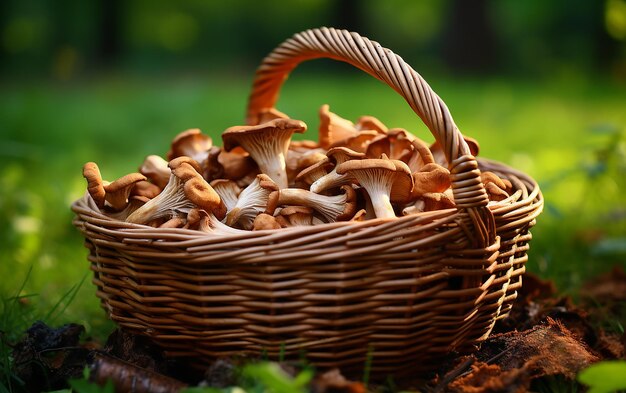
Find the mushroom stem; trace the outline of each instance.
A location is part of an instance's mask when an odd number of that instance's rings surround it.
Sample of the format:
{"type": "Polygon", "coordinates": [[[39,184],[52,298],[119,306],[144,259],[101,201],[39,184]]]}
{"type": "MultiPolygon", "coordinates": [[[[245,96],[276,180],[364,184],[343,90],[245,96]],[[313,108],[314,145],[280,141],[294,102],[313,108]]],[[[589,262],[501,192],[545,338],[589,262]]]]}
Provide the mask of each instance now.
{"type": "MultiPolygon", "coordinates": [[[[350,219],[356,210],[355,200],[356,196],[355,192],[351,186],[342,186],[343,194],[332,196],[327,196],[314,193],[306,190],[294,188],[281,189],[278,196],[277,205],[283,206],[288,205],[307,206],[318,212],[327,222],[332,222],[350,219]]],[[[268,210],[273,210],[269,205],[268,210]]]]}
{"type": "Polygon", "coordinates": [[[372,205],[375,212],[377,218],[387,218],[396,217],[393,207],[390,200],[389,194],[384,192],[381,190],[379,191],[372,191],[377,197],[372,199],[372,205]]]}

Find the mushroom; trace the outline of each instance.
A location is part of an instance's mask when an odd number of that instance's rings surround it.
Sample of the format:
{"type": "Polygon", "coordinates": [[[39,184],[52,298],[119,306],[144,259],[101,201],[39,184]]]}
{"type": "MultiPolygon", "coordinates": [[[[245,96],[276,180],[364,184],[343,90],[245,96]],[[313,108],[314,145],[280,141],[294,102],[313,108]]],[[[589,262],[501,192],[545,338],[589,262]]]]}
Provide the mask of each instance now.
{"type": "Polygon", "coordinates": [[[307,188],[319,179],[328,174],[328,170],[332,168],[333,164],[329,161],[328,157],[325,156],[323,160],[321,160],[314,164],[309,166],[298,173],[294,180],[295,184],[305,184],[307,188]]]}
{"type": "Polygon", "coordinates": [[[444,192],[427,193],[422,195],[421,198],[424,202],[424,211],[430,211],[447,209],[456,207],[451,189],[449,189],[444,192]]]}
{"type": "Polygon", "coordinates": [[[179,216],[175,216],[158,226],[160,228],[176,228],[183,227],[186,223],[186,219],[183,217],[179,216]]]}
{"type": "MultiPolygon", "coordinates": [[[[229,152],[222,150],[217,157],[217,161],[221,166],[224,179],[239,180],[253,173],[255,176],[258,170],[256,163],[244,149],[240,147],[236,147],[229,152]]],[[[214,179],[219,177],[213,177],[214,179]]]]}
{"type": "Polygon", "coordinates": [[[320,145],[318,142],[310,140],[298,140],[296,141],[292,140],[289,146],[289,150],[301,153],[305,153],[310,150],[319,149],[320,149],[320,145]]]}
{"type": "Polygon", "coordinates": [[[280,210],[279,217],[285,218],[289,226],[308,226],[312,225],[313,215],[313,209],[309,207],[305,206],[286,206],[280,210]]]}
{"type": "Polygon", "coordinates": [[[285,159],[291,138],[294,133],[303,133],[306,129],[306,124],[301,121],[289,119],[276,119],[260,125],[254,126],[237,126],[228,128],[222,135],[225,150],[230,152],[235,146],[240,146],[247,151],[260,168],[261,172],[268,175],[277,184],[279,188],[286,188],[288,184],[285,159]]]}
{"type": "Polygon", "coordinates": [[[201,176],[191,163],[176,159],[169,162],[172,169],[169,182],[160,194],[135,211],[127,217],[126,221],[133,223],[146,223],[158,218],[169,218],[188,213],[192,208],[199,207],[209,211],[213,212],[218,216],[223,215],[225,208],[219,196],[207,182],[201,176]]]}
{"type": "Polygon", "coordinates": [[[168,162],[161,157],[157,155],[148,155],[144,160],[144,161],[138,171],[142,174],[162,190],[168,182],[170,174],[170,170],[168,166],[168,162]]]}
{"type": "Polygon", "coordinates": [[[418,171],[412,174],[414,185],[411,194],[411,199],[416,199],[422,195],[428,193],[435,193],[442,192],[449,188],[451,184],[450,174],[449,170],[435,163],[431,163],[424,166],[418,171]]]}
{"type": "Polygon", "coordinates": [[[426,143],[419,138],[415,137],[412,139],[413,151],[411,157],[408,159],[407,164],[413,173],[418,171],[424,166],[428,164],[435,163],[435,160],[431,151],[426,143]]]}
{"type": "Polygon", "coordinates": [[[321,215],[323,219],[327,222],[343,221],[348,220],[353,216],[356,210],[356,193],[351,186],[341,186],[343,193],[339,195],[331,196],[320,195],[306,190],[295,188],[287,188],[274,192],[270,196],[266,212],[273,213],[278,206],[293,205],[310,207],[321,215]]]}
{"type": "Polygon", "coordinates": [[[126,221],[127,217],[131,214],[150,200],[151,199],[144,196],[132,195],[128,199],[128,203],[124,209],[118,212],[107,212],[106,214],[110,217],[120,221],[126,221]]]}
{"type": "Polygon", "coordinates": [[[355,127],[359,130],[373,130],[380,134],[385,134],[388,132],[388,128],[378,119],[372,116],[361,116],[357,121],[355,127]]]}
{"type": "Polygon", "coordinates": [[[237,202],[241,189],[234,181],[226,179],[216,179],[209,183],[218,194],[226,207],[227,211],[232,210],[235,206],[237,202]]]}
{"type": "Polygon", "coordinates": [[[327,149],[334,145],[338,142],[346,140],[351,137],[356,136],[359,132],[352,122],[337,115],[329,110],[329,105],[325,104],[321,106],[319,113],[320,118],[319,133],[319,143],[322,148],[327,149]]]}
{"type": "Polygon", "coordinates": [[[371,200],[376,217],[381,218],[395,217],[395,213],[391,202],[405,203],[410,199],[413,182],[409,168],[404,162],[396,160],[390,160],[384,156],[380,159],[373,159],[351,160],[340,164],[336,169],[338,174],[350,173],[367,192],[371,200]]]}
{"type": "Polygon", "coordinates": [[[482,183],[486,186],[489,183],[493,183],[498,187],[503,190],[506,190],[507,186],[503,180],[494,173],[489,171],[483,171],[485,172],[481,172],[481,179],[482,183]]]}
{"type": "Polygon", "coordinates": [[[286,169],[288,178],[290,182],[295,181],[295,177],[304,169],[320,161],[327,160],[326,151],[318,148],[299,153],[289,149],[286,161],[286,169]]]}
{"type": "Polygon", "coordinates": [[[357,211],[350,221],[357,222],[359,222],[367,220],[367,213],[366,209],[359,209],[361,210],[357,211]]]}
{"type": "Polygon", "coordinates": [[[493,182],[488,182],[485,186],[486,191],[488,195],[489,200],[492,201],[500,201],[505,199],[509,197],[509,195],[504,189],[500,188],[497,184],[493,182]]]}
{"type": "Polygon", "coordinates": [[[418,199],[415,203],[409,206],[405,207],[402,211],[402,215],[406,216],[407,215],[415,214],[426,211],[425,210],[425,201],[421,199],[418,199]]]}
{"type": "Polygon", "coordinates": [[[187,215],[187,222],[183,228],[188,229],[195,229],[207,233],[218,235],[227,235],[240,234],[244,231],[230,227],[221,222],[214,214],[198,208],[192,208],[187,215]]]}
{"type": "Polygon", "coordinates": [[[369,158],[379,158],[383,153],[392,159],[408,160],[414,150],[414,147],[411,141],[416,138],[409,134],[406,130],[399,128],[396,128],[389,130],[387,134],[378,136],[369,142],[366,149],[366,156],[369,158]]]}
{"type": "Polygon", "coordinates": [[[222,152],[221,148],[217,146],[212,146],[207,152],[207,156],[204,161],[200,163],[202,168],[202,174],[205,179],[209,182],[213,180],[223,178],[224,176],[224,168],[219,161],[219,157],[222,152]]]}
{"type": "Polygon", "coordinates": [[[277,222],[276,218],[268,214],[264,213],[260,213],[260,214],[256,216],[253,222],[253,226],[252,230],[256,231],[257,230],[267,230],[280,229],[281,225],[277,222]]]}
{"type": "Polygon", "coordinates": [[[277,184],[268,176],[264,174],[259,174],[251,184],[242,190],[234,207],[227,212],[225,220],[227,225],[232,227],[237,225],[245,229],[251,229],[252,227],[254,218],[259,214],[266,211],[268,203],[268,199],[271,192],[278,190],[277,184]]]}
{"type": "Polygon", "coordinates": [[[282,112],[274,108],[266,108],[259,111],[256,115],[256,117],[249,120],[254,120],[250,124],[261,124],[276,119],[288,119],[289,116],[282,112]]]}
{"type": "Polygon", "coordinates": [[[133,196],[142,196],[151,199],[157,196],[162,190],[156,185],[146,180],[143,180],[136,183],[132,189],[130,195],[133,196]]]}
{"type": "Polygon", "coordinates": [[[100,208],[103,208],[105,204],[105,191],[102,178],[99,168],[95,162],[86,162],[83,167],[83,176],[87,182],[87,190],[97,206],[100,208]]]}
{"type": "Polygon", "coordinates": [[[104,186],[106,202],[116,211],[120,211],[124,209],[128,203],[128,198],[130,195],[132,190],[138,182],[145,181],[146,177],[140,173],[130,173],[104,186]]]}
{"type": "Polygon", "coordinates": [[[199,163],[203,162],[207,158],[209,149],[213,146],[211,138],[200,131],[201,130],[196,128],[184,131],[180,133],[172,140],[170,149],[167,154],[168,161],[181,156],[186,156],[190,157],[199,163]]]}
{"type": "Polygon", "coordinates": [[[371,141],[380,136],[377,131],[371,130],[365,130],[363,131],[358,131],[358,133],[344,140],[339,141],[330,146],[331,148],[340,146],[349,148],[352,150],[363,153],[367,150],[367,147],[371,141]]]}
{"type": "Polygon", "coordinates": [[[316,193],[320,193],[325,190],[334,188],[342,185],[351,183],[353,178],[349,175],[339,175],[336,170],[339,165],[349,160],[357,160],[365,158],[365,154],[357,152],[346,147],[337,147],[329,149],[326,154],[330,161],[335,163],[335,167],[331,172],[315,181],[311,185],[310,190],[316,193]]]}

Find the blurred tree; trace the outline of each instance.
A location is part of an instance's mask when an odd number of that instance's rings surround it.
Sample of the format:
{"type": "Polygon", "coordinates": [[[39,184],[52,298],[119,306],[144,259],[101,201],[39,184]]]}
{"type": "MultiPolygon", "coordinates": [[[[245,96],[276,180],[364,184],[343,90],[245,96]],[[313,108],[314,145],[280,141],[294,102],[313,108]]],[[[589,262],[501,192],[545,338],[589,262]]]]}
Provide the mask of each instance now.
{"type": "Polygon", "coordinates": [[[122,53],[122,29],[124,21],[123,14],[127,8],[121,0],[99,0],[98,3],[97,21],[98,25],[96,50],[95,57],[100,65],[111,65],[118,61],[122,53]]]}
{"type": "Polygon", "coordinates": [[[458,72],[464,72],[468,71],[482,73],[491,72],[496,69],[498,64],[496,42],[496,33],[489,14],[489,0],[450,0],[448,12],[445,17],[444,28],[442,35],[441,56],[447,66],[458,72]]]}
{"type": "Polygon", "coordinates": [[[336,1],[331,3],[331,16],[332,22],[330,26],[337,28],[358,32],[363,35],[368,35],[367,26],[365,26],[364,15],[364,3],[360,0],[343,0],[341,1],[336,1]]]}

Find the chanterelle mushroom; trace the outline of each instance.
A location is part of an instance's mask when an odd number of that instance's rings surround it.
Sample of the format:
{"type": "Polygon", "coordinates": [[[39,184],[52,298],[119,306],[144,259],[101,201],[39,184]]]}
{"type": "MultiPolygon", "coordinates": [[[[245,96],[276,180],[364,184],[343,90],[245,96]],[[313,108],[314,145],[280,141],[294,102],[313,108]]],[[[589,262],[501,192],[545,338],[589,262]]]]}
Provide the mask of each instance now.
{"type": "Polygon", "coordinates": [[[367,192],[370,197],[377,218],[383,218],[396,217],[391,201],[404,203],[408,201],[410,197],[412,186],[412,179],[410,170],[404,162],[384,157],[380,159],[373,159],[351,160],[339,165],[336,169],[338,174],[343,174],[350,173],[367,192]]]}
{"type": "Polygon", "coordinates": [[[411,193],[411,198],[415,199],[426,193],[439,193],[444,191],[450,187],[451,183],[450,174],[449,170],[435,163],[425,164],[419,171],[413,173],[414,186],[411,193]]]}
{"type": "Polygon", "coordinates": [[[276,218],[266,213],[262,213],[255,217],[253,224],[253,230],[265,230],[280,229],[281,225],[277,222],[276,218]]]}
{"type": "Polygon", "coordinates": [[[319,141],[321,148],[328,149],[336,143],[345,140],[358,134],[359,130],[357,130],[352,122],[337,115],[329,110],[329,105],[325,104],[321,106],[319,113],[320,118],[319,133],[319,141]]]}
{"type": "Polygon", "coordinates": [[[256,126],[237,126],[228,128],[222,135],[225,150],[229,151],[235,147],[240,146],[247,151],[260,168],[261,172],[267,175],[281,188],[286,188],[288,184],[285,159],[291,138],[294,133],[303,133],[306,129],[306,124],[302,121],[278,118],[256,126]]]}
{"type": "Polygon", "coordinates": [[[322,177],[328,174],[328,170],[332,168],[333,165],[326,156],[325,159],[321,160],[314,164],[309,166],[298,173],[294,180],[296,184],[300,183],[306,185],[307,187],[322,177]]]}
{"type": "Polygon", "coordinates": [[[210,182],[210,184],[218,194],[226,207],[227,211],[232,210],[236,205],[241,189],[234,181],[226,179],[217,179],[210,182]]]}
{"type": "Polygon", "coordinates": [[[238,229],[232,228],[226,225],[216,218],[214,214],[198,208],[191,209],[187,215],[187,222],[184,227],[187,229],[196,229],[200,231],[217,235],[225,235],[240,234],[244,232],[238,229]]]}
{"type": "Polygon", "coordinates": [[[161,157],[156,155],[150,155],[145,158],[143,163],[139,169],[139,172],[148,178],[151,182],[157,186],[162,190],[168,182],[170,174],[170,170],[168,166],[168,162],[161,157]]]}
{"type": "Polygon", "coordinates": [[[342,185],[351,183],[352,179],[351,175],[339,175],[336,170],[339,165],[349,160],[357,160],[365,158],[365,153],[360,153],[345,147],[335,147],[328,150],[327,155],[329,161],[335,163],[335,168],[326,175],[321,177],[312,183],[310,188],[311,192],[320,193],[325,190],[334,188],[342,185]]]}
{"type": "Polygon", "coordinates": [[[381,121],[375,117],[367,115],[359,117],[355,126],[359,130],[372,130],[376,131],[380,134],[384,134],[388,132],[388,128],[381,121]]]}
{"type": "Polygon", "coordinates": [[[341,186],[343,193],[339,195],[330,196],[320,195],[303,189],[291,188],[282,189],[273,193],[269,196],[268,212],[272,212],[279,206],[291,206],[296,205],[310,207],[321,215],[326,222],[344,221],[350,219],[356,211],[356,193],[351,186],[341,186]]]}
{"type": "Polygon", "coordinates": [[[198,207],[217,214],[215,215],[223,215],[225,208],[222,203],[219,196],[207,182],[202,177],[193,166],[186,162],[176,162],[177,165],[172,170],[169,182],[160,194],[132,213],[125,221],[135,223],[146,223],[155,219],[163,217],[169,218],[179,215],[188,213],[193,208],[198,207]]]}
{"type": "Polygon", "coordinates": [[[312,225],[313,213],[313,209],[309,207],[303,206],[287,206],[280,210],[280,217],[285,218],[287,223],[291,226],[308,226],[312,225]]]}
{"type": "Polygon", "coordinates": [[[192,158],[199,163],[201,163],[207,158],[209,149],[213,146],[211,138],[196,128],[187,130],[180,133],[172,140],[170,150],[167,154],[167,159],[170,160],[182,156],[187,156],[192,158]]]}
{"type": "Polygon", "coordinates": [[[83,167],[83,176],[87,182],[87,189],[90,195],[94,201],[99,208],[103,208],[105,203],[105,191],[100,171],[96,163],[92,162],[87,162],[83,167]]]}
{"type": "Polygon", "coordinates": [[[251,229],[255,216],[267,210],[268,199],[271,192],[278,190],[278,187],[270,177],[264,174],[259,174],[252,183],[242,190],[235,206],[232,210],[228,211],[226,217],[226,224],[230,226],[238,225],[245,229],[251,229]]]}
{"type": "Polygon", "coordinates": [[[105,199],[115,211],[119,211],[124,209],[128,203],[128,199],[134,186],[139,182],[147,180],[145,176],[139,173],[130,173],[104,186],[105,192],[105,199]]]}

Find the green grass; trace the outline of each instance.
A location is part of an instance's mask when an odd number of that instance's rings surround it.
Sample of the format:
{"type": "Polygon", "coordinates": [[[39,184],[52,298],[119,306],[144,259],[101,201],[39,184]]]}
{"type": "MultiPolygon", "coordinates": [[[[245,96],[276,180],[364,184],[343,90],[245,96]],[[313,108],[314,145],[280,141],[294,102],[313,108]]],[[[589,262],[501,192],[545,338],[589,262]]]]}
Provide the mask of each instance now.
{"type": "MultiPolygon", "coordinates": [[[[199,127],[221,145],[219,135],[226,127],[242,123],[252,75],[237,77],[230,74],[221,78],[205,75],[182,78],[142,78],[113,75],[67,84],[33,82],[5,86],[0,92],[0,273],[0,297],[7,298],[18,289],[28,270],[33,268],[28,281],[18,295],[34,293],[39,295],[28,300],[36,307],[50,309],[89,272],[81,237],[71,224],[72,214],[68,205],[84,192],[85,184],[80,172],[85,161],[97,161],[105,179],[111,180],[135,170],[147,154],[165,154],[172,137],[186,128],[199,127]]],[[[589,169],[596,162],[597,151],[611,144],[614,133],[592,131],[599,125],[610,124],[623,133],[626,120],[624,89],[601,82],[574,78],[552,82],[539,81],[452,79],[426,76],[431,85],[446,102],[462,132],[479,140],[482,156],[504,162],[530,174],[543,185],[548,206],[534,232],[529,268],[545,277],[555,279],[562,289],[575,288],[584,278],[605,270],[612,264],[625,258],[619,247],[626,233],[623,164],[625,151],[623,138],[615,147],[610,163],[596,178],[589,169]],[[618,247],[597,255],[593,252],[598,239],[614,239],[618,247]]],[[[395,93],[380,83],[357,73],[338,76],[318,76],[297,70],[285,87],[278,108],[310,125],[305,138],[316,139],[317,109],[327,102],[333,111],[352,120],[363,114],[375,115],[391,127],[403,127],[427,140],[432,140],[422,123],[395,93]]],[[[79,288],[74,300],[58,319],[58,323],[71,321],[85,325],[88,335],[104,338],[111,328],[99,306],[93,286],[88,282],[79,288]]]]}

